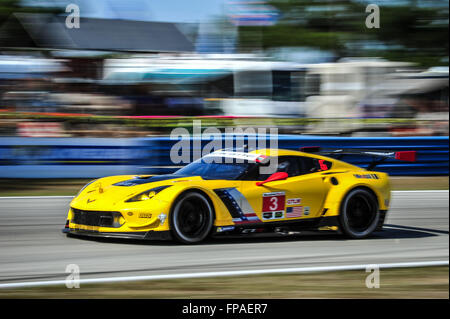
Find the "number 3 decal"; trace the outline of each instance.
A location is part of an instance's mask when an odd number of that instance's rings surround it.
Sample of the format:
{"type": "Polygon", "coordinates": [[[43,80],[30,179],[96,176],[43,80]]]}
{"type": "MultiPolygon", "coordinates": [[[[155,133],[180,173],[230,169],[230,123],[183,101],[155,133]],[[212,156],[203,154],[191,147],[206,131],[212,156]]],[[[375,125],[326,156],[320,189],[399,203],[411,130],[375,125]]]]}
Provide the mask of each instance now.
{"type": "Polygon", "coordinates": [[[274,193],[267,193],[263,194],[263,203],[262,212],[266,212],[283,211],[285,208],[285,193],[283,192],[278,192],[274,193]]]}
{"type": "Polygon", "coordinates": [[[278,197],[270,197],[270,201],[272,205],[269,207],[271,211],[273,211],[277,210],[278,206],[278,197]]]}

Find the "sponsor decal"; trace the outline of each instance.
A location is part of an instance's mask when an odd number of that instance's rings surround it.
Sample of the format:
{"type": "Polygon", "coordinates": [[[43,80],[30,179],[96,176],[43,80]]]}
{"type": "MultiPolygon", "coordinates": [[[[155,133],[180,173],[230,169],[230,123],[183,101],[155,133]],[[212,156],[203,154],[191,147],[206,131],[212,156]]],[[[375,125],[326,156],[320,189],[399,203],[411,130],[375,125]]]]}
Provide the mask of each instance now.
{"type": "Polygon", "coordinates": [[[278,219],[280,218],[284,218],[284,211],[279,211],[274,213],[274,218],[278,219]]]}
{"type": "Polygon", "coordinates": [[[264,220],[271,219],[273,218],[273,212],[266,212],[262,214],[264,220]]]}
{"type": "Polygon", "coordinates": [[[280,219],[284,218],[284,211],[277,211],[275,212],[265,212],[262,214],[263,218],[263,220],[276,219],[280,219]]]}
{"type": "Polygon", "coordinates": [[[301,198],[289,198],[291,199],[287,199],[286,204],[287,205],[299,205],[301,202],[301,198]]]}
{"type": "Polygon", "coordinates": [[[378,175],[376,174],[354,174],[354,178],[355,177],[359,179],[379,179],[378,175]]]}
{"type": "Polygon", "coordinates": [[[139,218],[151,218],[152,216],[152,214],[148,213],[140,213],[139,216],[139,218]]]}
{"type": "Polygon", "coordinates": [[[302,216],[303,212],[304,211],[303,206],[296,206],[294,207],[287,207],[286,212],[286,218],[297,218],[302,216]]]}
{"type": "Polygon", "coordinates": [[[276,192],[272,193],[267,193],[263,194],[263,203],[262,212],[271,212],[284,211],[285,207],[285,193],[283,192],[276,192]]]}
{"type": "Polygon", "coordinates": [[[219,227],[217,228],[217,232],[223,232],[232,231],[236,228],[233,226],[222,226],[224,227],[219,227]]]}
{"type": "Polygon", "coordinates": [[[273,192],[269,193],[265,193],[264,192],[263,197],[267,197],[278,196],[285,195],[285,192],[273,192]]]}
{"type": "Polygon", "coordinates": [[[319,161],[320,169],[323,171],[325,171],[329,169],[326,163],[325,164],[325,160],[319,160],[318,163],[319,161]]]}
{"type": "Polygon", "coordinates": [[[304,215],[308,216],[310,213],[310,207],[306,207],[308,206],[304,207],[304,215]]]}

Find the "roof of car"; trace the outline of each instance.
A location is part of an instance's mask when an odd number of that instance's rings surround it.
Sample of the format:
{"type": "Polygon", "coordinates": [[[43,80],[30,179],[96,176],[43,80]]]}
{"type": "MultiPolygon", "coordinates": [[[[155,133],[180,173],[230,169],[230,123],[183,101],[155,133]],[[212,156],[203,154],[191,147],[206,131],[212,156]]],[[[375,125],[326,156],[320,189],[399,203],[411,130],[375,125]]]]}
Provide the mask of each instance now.
{"type": "Polygon", "coordinates": [[[239,148],[235,149],[225,149],[213,152],[208,155],[209,156],[234,157],[239,157],[249,159],[254,159],[258,158],[258,155],[266,157],[273,156],[303,156],[315,158],[319,158],[320,159],[325,157],[323,156],[294,150],[282,149],[275,149],[271,148],[257,149],[250,150],[246,148],[239,148]]]}
{"type": "Polygon", "coordinates": [[[250,153],[258,154],[268,156],[290,156],[288,155],[295,156],[303,156],[317,158],[322,158],[322,156],[293,150],[281,149],[276,149],[267,148],[263,149],[259,149],[253,150],[250,153]]]}

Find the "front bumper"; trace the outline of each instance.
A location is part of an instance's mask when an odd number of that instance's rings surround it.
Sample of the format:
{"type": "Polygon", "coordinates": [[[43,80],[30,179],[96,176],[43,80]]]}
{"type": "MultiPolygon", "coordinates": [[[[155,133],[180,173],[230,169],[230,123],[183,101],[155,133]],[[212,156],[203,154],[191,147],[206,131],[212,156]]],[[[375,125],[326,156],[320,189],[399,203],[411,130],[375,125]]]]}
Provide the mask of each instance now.
{"type": "Polygon", "coordinates": [[[171,240],[172,238],[170,231],[152,231],[126,232],[103,232],[91,230],[65,228],[61,231],[68,235],[78,237],[83,237],[106,238],[128,239],[151,240],[171,240]]]}

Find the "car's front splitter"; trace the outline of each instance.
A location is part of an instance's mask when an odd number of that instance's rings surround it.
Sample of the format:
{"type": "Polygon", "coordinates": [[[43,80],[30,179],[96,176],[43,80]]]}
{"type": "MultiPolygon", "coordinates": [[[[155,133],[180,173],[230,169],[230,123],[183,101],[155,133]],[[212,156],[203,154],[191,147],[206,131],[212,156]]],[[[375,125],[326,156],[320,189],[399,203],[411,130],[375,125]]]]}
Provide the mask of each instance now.
{"type": "Polygon", "coordinates": [[[102,232],[89,230],[73,229],[69,228],[65,228],[61,231],[71,236],[86,237],[109,238],[129,239],[152,240],[168,240],[172,239],[170,231],[158,231],[124,232],[102,232]]]}

